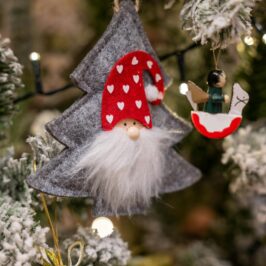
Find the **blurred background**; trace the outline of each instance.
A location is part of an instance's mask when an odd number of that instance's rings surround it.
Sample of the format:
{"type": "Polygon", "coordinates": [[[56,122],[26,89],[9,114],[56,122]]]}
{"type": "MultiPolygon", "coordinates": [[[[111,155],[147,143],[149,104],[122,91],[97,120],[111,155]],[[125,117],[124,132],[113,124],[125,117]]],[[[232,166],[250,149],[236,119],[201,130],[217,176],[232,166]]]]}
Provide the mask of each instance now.
{"type": "MultiPolygon", "coordinates": [[[[199,182],[183,191],[162,196],[153,206],[151,214],[145,216],[123,217],[119,218],[111,217],[112,222],[128,245],[132,253],[131,265],[143,265],[166,266],[170,265],[191,266],[218,266],[222,265],[251,266],[265,266],[266,256],[265,220],[266,214],[266,201],[256,201],[244,198],[231,189],[231,183],[238,177],[239,168],[235,163],[222,163],[227,149],[237,143],[233,138],[229,144],[220,140],[208,140],[194,130],[176,147],[179,153],[202,171],[202,178],[199,182]],[[265,206],[258,219],[254,210],[254,204],[265,206]]],[[[113,14],[112,0],[62,0],[58,1],[48,0],[17,0],[15,1],[0,1],[0,34],[11,39],[11,47],[23,66],[23,82],[26,86],[18,91],[17,96],[22,96],[35,90],[31,63],[28,56],[35,50],[41,55],[41,67],[44,89],[47,93],[70,83],[69,75],[93,46],[103,33],[113,14]]],[[[230,95],[233,82],[239,82],[250,95],[250,101],[244,112],[243,128],[241,143],[250,142],[254,133],[266,126],[264,119],[266,115],[266,15],[266,0],[258,2],[253,15],[263,31],[253,30],[252,37],[229,47],[221,53],[220,66],[227,74],[228,80],[225,90],[230,95]],[[246,125],[256,129],[246,133],[246,125]]],[[[6,141],[14,146],[16,158],[25,152],[30,152],[30,146],[24,141],[31,135],[43,134],[43,125],[60,114],[83,94],[78,88],[72,88],[50,96],[38,95],[16,103],[17,110],[6,141]]],[[[165,1],[151,0],[142,2],[139,14],[151,43],[160,57],[178,49],[183,49],[192,44],[191,37],[181,28],[179,14],[183,1],[176,1],[171,9],[164,9],[165,1]]],[[[185,77],[181,77],[176,55],[161,62],[173,79],[173,83],[166,93],[165,102],[171,109],[186,120],[190,120],[190,106],[185,96],[180,91],[180,84],[185,80],[191,80],[206,89],[206,76],[213,67],[212,54],[209,45],[196,47],[185,54],[184,61],[185,77]]],[[[93,221],[89,204],[77,200],[69,202],[60,202],[60,221],[59,236],[71,235],[78,225],[90,226],[93,221]]],[[[40,214],[42,224],[47,223],[40,214]]],[[[263,132],[261,138],[266,138],[263,132]]]]}

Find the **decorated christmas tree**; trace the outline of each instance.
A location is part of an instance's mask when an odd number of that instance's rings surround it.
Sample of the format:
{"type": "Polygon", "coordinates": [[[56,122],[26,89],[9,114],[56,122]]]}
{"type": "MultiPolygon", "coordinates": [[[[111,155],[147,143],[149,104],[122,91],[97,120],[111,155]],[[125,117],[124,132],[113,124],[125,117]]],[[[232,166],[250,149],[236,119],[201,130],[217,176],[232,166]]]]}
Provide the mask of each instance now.
{"type": "Polygon", "coordinates": [[[266,36],[265,1],[231,0],[211,1],[203,0],[177,1],[139,0],[69,1],[25,1],[0,1],[0,29],[2,36],[8,36],[12,41],[0,37],[0,266],[72,266],[155,266],[265,266],[266,200],[265,89],[265,58],[266,36]],[[222,140],[210,138],[219,134],[224,128],[228,137],[222,140]],[[236,133],[228,132],[228,126],[236,117],[239,123],[233,124],[236,133]],[[201,132],[211,132],[206,139],[201,132]],[[33,46],[38,52],[29,54],[33,46]],[[198,114],[198,122],[194,119],[193,114],[198,114]],[[31,23],[35,26],[26,28],[31,23]]]}

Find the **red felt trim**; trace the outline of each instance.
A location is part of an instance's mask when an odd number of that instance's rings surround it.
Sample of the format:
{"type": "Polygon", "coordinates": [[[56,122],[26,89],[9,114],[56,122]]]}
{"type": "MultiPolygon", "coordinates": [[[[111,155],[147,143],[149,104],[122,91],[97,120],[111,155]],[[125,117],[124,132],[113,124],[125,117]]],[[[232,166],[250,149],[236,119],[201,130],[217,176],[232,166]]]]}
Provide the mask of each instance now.
{"type": "Polygon", "coordinates": [[[220,139],[225,137],[231,134],[235,131],[236,131],[239,126],[240,126],[242,119],[243,118],[238,117],[233,119],[229,127],[223,129],[223,131],[217,132],[219,131],[213,132],[209,132],[204,125],[200,124],[199,114],[193,113],[191,115],[192,121],[194,125],[198,132],[199,132],[204,136],[208,138],[215,139],[220,139]]]}
{"type": "MultiPolygon", "coordinates": [[[[143,77],[144,71],[148,71],[150,74],[154,84],[157,87],[158,91],[164,94],[164,86],[163,77],[159,65],[151,55],[143,51],[134,51],[127,54],[121,58],[115,63],[110,72],[105,83],[102,98],[102,114],[101,112],[102,126],[103,130],[110,130],[120,121],[124,119],[135,119],[148,128],[152,128],[152,120],[148,104],[145,93],[143,77]]],[[[157,99],[151,103],[154,104],[160,104],[161,100],[157,99]]]]}

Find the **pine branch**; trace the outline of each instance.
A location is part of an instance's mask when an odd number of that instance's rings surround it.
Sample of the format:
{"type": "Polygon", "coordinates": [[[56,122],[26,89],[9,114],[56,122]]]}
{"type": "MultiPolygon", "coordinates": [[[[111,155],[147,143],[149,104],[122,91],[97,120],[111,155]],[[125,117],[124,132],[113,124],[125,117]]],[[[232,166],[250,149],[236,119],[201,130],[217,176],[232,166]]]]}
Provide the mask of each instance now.
{"type": "Polygon", "coordinates": [[[241,37],[250,35],[252,29],[251,12],[255,4],[254,0],[202,0],[191,0],[186,2],[182,9],[180,14],[182,25],[185,30],[190,32],[193,37],[193,41],[199,42],[203,45],[210,42],[213,49],[222,48],[226,48],[228,45],[239,41],[241,37]]]}
{"type": "Polygon", "coordinates": [[[23,87],[21,79],[22,71],[22,66],[18,62],[17,58],[9,47],[9,43],[10,43],[9,39],[5,39],[0,36],[0,140],[3,140],[6,136],[6,131],[12,123],[11,120],[16,108],[14,104],[14,100],[16,95],[16,89],[23,87]]]}

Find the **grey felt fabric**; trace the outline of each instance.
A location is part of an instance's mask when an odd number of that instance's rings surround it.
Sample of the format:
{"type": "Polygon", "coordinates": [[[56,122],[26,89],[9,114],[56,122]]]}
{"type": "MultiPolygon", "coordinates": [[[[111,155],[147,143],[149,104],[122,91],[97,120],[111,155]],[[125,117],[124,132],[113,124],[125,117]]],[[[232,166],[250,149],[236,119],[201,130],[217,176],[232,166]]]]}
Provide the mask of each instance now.
{"type": "MultiPolygon", "coordinates": [[[[66,146],[66,149],[42,168],[37,171],[36,175],[31,175],[26,179],[29,185],[38,190],[52,195],[74,197],[91,197],[90,186],[86,181],[82,173],[75,176],[71,174],[71,170],[82,152],[86,144],[91,142],[93,138],[101,129],[101,110],[102,92],[106,78],[113,65],[120,57],[129,52],[135,50],[143,50],[151,54],[159,63],[158,59],[147,38],[141,24],[133,3],[131,0],[122,0],[120,6],[120,11],[114,17],[102,37],[71,75],[72,80],[87,94],[69,108],[58,118],[47,125],[47,130],[59,141],[66,146]]],[[[200,174],[199,170],[184,160],[170,147],[166,160],[167,164],[161,193],[167,193],[180,190],[191,185],[200,178],[200,174]]],[[[170,111],[162,104],[159,106],[150,106],[151,113],[154,126],[166,129],[174,132],[174,139],[173,144],[179,142],[191,129],[189,124],[170,111]]],[[[112,215],[101,199],[94,199],[94,215],[112,215]]],[[[147,212],[142,206],[137,206],[132,214],[143,213],[147,212]]],[[[161,67],[161,69],[166,83],[171,82],[161,67]]],[[[127,214],[127,211],[121,209],[118,214],[122,215],[127,214]]],[[[149,83],[148,78],[144,83],[149,83]]]]}

